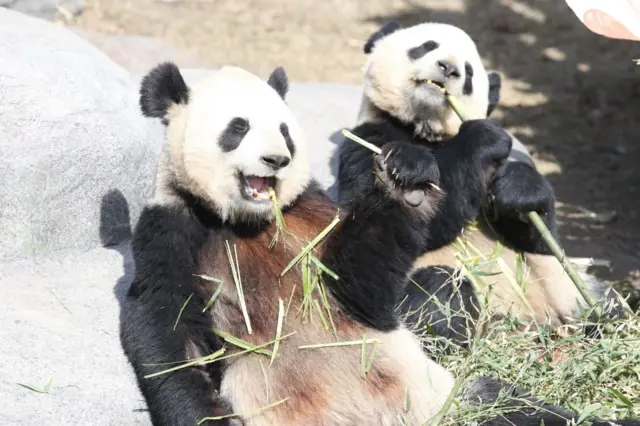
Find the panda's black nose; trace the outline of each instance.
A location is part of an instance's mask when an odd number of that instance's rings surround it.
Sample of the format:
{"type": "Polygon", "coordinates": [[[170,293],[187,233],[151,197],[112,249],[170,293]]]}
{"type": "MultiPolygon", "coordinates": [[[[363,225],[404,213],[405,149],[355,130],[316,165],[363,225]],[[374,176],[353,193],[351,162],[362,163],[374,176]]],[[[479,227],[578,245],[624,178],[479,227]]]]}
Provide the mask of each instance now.
{"type": "Polygon", "coordinates": [[[438,61],[438,65],[441,69],[443,73],[446,78],[455,77],[460,77],[460,75],[458,67],[450,62],[442,60],[438,61]]]}
{"type": "Polygon", "coordinates": [[[261,159],[263,163],[270,167],[274,170],[278,170],[287,166],[290,162],[290,158],[286,156],[274,155],[264,156],[261,159]]]}

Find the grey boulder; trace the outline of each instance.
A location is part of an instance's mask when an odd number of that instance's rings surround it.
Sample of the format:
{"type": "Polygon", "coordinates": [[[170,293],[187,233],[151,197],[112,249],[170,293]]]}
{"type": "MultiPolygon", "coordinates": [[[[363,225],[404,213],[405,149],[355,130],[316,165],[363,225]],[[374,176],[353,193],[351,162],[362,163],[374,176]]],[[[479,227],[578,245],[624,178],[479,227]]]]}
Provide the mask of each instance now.
{"type": "Polygon", "coordinates": [[[126,229],[121,227],[123,215],[135,219],[141,207],[151,192],[157,159],[161,151],[162,127],[142,117],[139,111],[137,89],[132,82],[129,73],[85,40],[59,26],[12,11],[0,8],[0,131],[0,259],[49,256],[61,252],[90,250],[104,242],[116,243],[126,237],[126,229]],[[102,234],[110,237],[101,242],[100,223],[113,229],[102,229],[102,234]],[[122,197],[127,201],[129,212],[123,211],[122,197]]]}
{"type": "Polygon", "coordinates": [[[59,10],[74,16],[80,14],[84,9],[84,0],[0,0],[0,6],[9,8],[16,11],[40,18],[47,19],[53,19],[59,10]]]}

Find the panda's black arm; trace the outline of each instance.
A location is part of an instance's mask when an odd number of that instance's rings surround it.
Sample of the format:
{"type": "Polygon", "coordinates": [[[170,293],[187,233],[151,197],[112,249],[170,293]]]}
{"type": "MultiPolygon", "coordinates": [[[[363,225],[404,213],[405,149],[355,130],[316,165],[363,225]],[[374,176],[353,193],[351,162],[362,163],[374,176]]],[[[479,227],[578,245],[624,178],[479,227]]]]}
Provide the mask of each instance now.
{"type": "MultiPolygon", "coordinates": [[[[373,154],[370,150],[359,145],[345,138],[339,149],[338,158],[339,163],[337,176],[338,192],[338,203],[341,207],[349,209],[355,205],[362,195],[371,190],[374,184],[373,165],[373,154]]],[[[361,131],[359,127],[351,131],[362,138],[366,137],[366,133],[361,131]]],[[[370,143],[382,142],[377,138],[370,143]]]]}
{"type": "Polygon", "coordinates": [[[439,183],[439,173],[436,161],[429,149],[423,146],[396,141],[384,144],[381,149],[382,153],[373,161],[374,165],[366,173],[371,174],[376,173],[375,181],[370,186],[362,187],[356,199],[352,201],[339,228],[330,235],[323,256],[323,262],[340,277],[336,282],[329,275],[325,277],[333,293],[345,310],[358,320],[371,327],[380,330],[390,330],[397,326],[396,306],[406,287],[408,274],[421,251],[430,228],[429,221],[441,195],[430,185],[439,183]]]}
{"type": "MultiPolygon", "coordinates": [[[[206,230],[182,207],[150,206],[143,210],[132,242],[136,272],[122,309],[121,332],[120,336],[124,351],[133,367],[141,391],[147,403],[154,425],[193,425],[203,418],[227,413],[228,409],[223,401],[215,397],[217,389],[218,363],[213,363],[203,367],[186,368],[148,378],[143,377],[178,365],[147,365],[185,361],[188,351],[208,355],[222,346],[211,330],[212,324],[209,316],[201,313],[205,302],[195,289],[197,254],[207,235],[206,230]]],[[[228,425],[228,420],[206,424],[228,425]]]]}
{"type": "Polygon", "coordinates": [[[340,227],[329,236],[322,262],[340,278],[336,281],[327,274],[323,277],[334,295],[348,313],[357,320],[372,328],[384,331],[395,329],[398,323],[394,309],[404,291],[409,270],[420,252],[420,248],[426,236],[425,229],[421,224],[422,220],[407,214],[404,208],[395,201],[388,199],[382,191],[375,190],[363,197],[345,216],[340,227]]]}
{"type": "Polygon", "coordinates": [[[550,249],[535,226],[527,220],[526,214],[531,211],[536,211],[540,216],[556,239],[558,238],[557,227],[555,216],[555,198],[552,186],[534,167],[527,163],[518,161],[513,161],[505,164],[497,172],[490,189],[494,199],[493,204],[488,204],[485,214],[496,230],[504,239],[506,244],[517,250],[535,253],[551,254],[550,249]]]}

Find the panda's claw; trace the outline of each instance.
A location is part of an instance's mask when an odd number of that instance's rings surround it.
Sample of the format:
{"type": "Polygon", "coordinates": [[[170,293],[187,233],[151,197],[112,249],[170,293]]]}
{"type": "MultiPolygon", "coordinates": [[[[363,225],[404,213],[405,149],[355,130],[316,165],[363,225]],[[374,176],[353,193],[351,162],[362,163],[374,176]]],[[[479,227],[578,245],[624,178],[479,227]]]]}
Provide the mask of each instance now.
{"type": "Polygon", "coordinates": [[[391,148],[385,157],[385,159],[384,160],[386,164],[386,162],[392,154],[394,150],[392,149],[391,148]]]}

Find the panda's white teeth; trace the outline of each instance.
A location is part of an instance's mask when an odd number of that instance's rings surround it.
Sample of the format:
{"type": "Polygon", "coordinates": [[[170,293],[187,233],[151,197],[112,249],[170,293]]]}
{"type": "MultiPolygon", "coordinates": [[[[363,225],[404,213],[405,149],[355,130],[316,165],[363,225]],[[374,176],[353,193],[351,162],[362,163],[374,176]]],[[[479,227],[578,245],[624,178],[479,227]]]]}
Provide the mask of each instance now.
{"type": "Polygon", "coordinates": [[[276,179],[273,177],[268,177],[248,176],[244,179],[246,180],[246,190],[247,194],[254,199],[259,200],[267,200],[270,198],[269,193],[269,188],[275,188],[276,179]]]}
{"type": "Polygon", "coordinates": [[[422,79],[416,78],[414,80],[416,84],[427,84],[435,86],[442,90],[445,89],[444,83],[438,81],[427,79],[422,79]]]}

